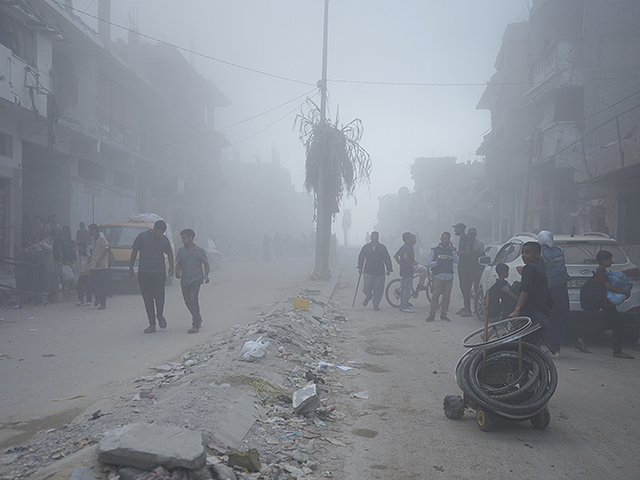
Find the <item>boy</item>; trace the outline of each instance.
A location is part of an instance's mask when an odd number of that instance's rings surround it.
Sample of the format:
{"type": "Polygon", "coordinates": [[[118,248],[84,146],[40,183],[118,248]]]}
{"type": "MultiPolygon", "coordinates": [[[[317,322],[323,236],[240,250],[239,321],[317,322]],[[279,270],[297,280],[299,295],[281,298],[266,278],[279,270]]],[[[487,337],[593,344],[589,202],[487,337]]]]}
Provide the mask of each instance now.
{"type": "Polygon", "coordinates": [[[498,278],[496,282],[489,290],[489,295],[488,316],[489,322],[494,322],[506,318],[513,310],[519,297],[510,289],[512,288],[509,284],[506,279],[509,275],[509,267],[503,263],[498,263],[495,268],[498,278]]]}
{"type": "Polygon", "coordinates": [[[202,317],[200,311],[198,296],[202,283],[209,283],[209,275],[210,267],[205,250],[194,243],[195,232],[191,229],[187,228],[180,233],[183,245],[176,256],[176,278],[180,279],[182,292],[185,303],[192,316],[192,327],[186,333],[193,334],[198,333],[202,323],[202,317]]]}
{"type": "Polygon", "coordinates": [[[523,245],[522,252],[522,258],[525,264],[522,273],[522,281],[519,289],[520,293],[515,307],[509,318],[524,316],[531,318],[533,325],[541,325],[541,328],[523,338],[523,340],[531,343],[537,345],[539,341],[546,333],[546,329],[549,319],[549,309],[548,302],[549,298],[548,283],[547,277],[539,262],[541,254],[541,245],[536,242],[527,242],[523,245]]]}
{"type": "Polygon", "coordinates": [[[91,304],[91,295],[89,278],[90,276],[90,255],[87,249],[87,243],[81,240],[78,245],[78,260],[77,264],[78,278],[76,289],[78,296],[78,301],[75,306],[85,305],[90,306],[91,304]],[[85,301],[85,296],[86,298],[86,304],[85,301]]]}
{"type": "Polygon", "coordinates": [[[588,343],[607,330],[612,329],[613,356],[618,358],[629,359],[633,359],[634,357],[623,352],[621,348],[622,334],[623,334],[616,307],[608,301],[606,294],[607,290],[616,293],[624,294],[628,299],[631,295],[630,291],[612,286],[605,270],[613,264],[613,254],[605,250],[601,250],[595,255],[598,262],[598,267],[595,274],[595,281],[601,293],[603,318],[600,325],[587,335],[579,339],[576,348],[583,353],[591,353],[587,347],[588,343]]]}
{"type": "Polygon", "coordinates": [[[406,313],[415,313],[409,306],[409,299],[412,289],[414,269],[413,268],[415,257],[413,247],[414,237],[410,232],[405,232],[402,237],[404,244],[397,252],[394,256],[394,258],[400,266],[401,286],[401,298],[400,311],[406,313]]]}

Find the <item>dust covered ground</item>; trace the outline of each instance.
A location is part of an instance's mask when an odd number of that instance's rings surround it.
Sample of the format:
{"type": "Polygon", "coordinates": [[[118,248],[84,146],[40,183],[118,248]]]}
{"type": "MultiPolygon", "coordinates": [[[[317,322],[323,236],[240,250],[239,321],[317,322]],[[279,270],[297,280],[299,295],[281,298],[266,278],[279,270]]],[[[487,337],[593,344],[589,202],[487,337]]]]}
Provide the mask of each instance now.
{"type": "MultiPolygon", "coordinates": [[[[552,423],[545,431],[537,430],[528,422],[502,422],[490,433],[480,431],[470,410],[457,422],[444,417],[442,401],[447,394],[460,394],[453,373],[456,361],[464,352],[460,339],[481,325],[477,320],[450,315],[452,322],[425,323],[427,303],[423,297],[415,300],[416,314],[404,314],[382,302],[380,313],[361,306],[362,293],[351,308],[357,276],[349,257],[329,301],[322,296],[322,282],[310,287],[308,281],[295,294],[313,298],[310,312],[293,311],[293,296],[285,295],[263,305],[257,320],[223,330],[177,355],[155,363],[142,374],[123,379],[116,393],[96,400],[72,421],[42,431],[25,443],[7,448],[0,457],[0,478],[7,479],[46,477],[66,479],[73,465],[92,465],[95,478],[113,477],[113,469],[97,463],[92,447],[108,429],[136,421],[182,426],[203,432],[209,440],[225,429],[226,417],[233,408],[250,409],[256,421],[240,444],[240,449],[257,448],[264,469],[246,478],[424,479],[429,478],[480,479],[635,478],[640,464],[634,446],[639,445],[638,360],[613,359],[607,335],[587,356],[565,346],[558,360],[559,386],[549,405],[552,423]],[[309,369],[325,381],[318,384],[322,406],[315,415],[294,416],[285,398],[307,383],[304,375],[309,369]],[[240,360],[244,342],[260,338],[270,342],[265,357],[250,363],[240,360]],[[321,363],[329,363],[326,375],[315,371],[321,363]],[[152,398],[139,394],[151,390],[152,398]]],[[[456,312],[462,306],[456,282],[451,310],[456,312]]],[[[637,345],[624,347],[639,358],[637,345]]]]}

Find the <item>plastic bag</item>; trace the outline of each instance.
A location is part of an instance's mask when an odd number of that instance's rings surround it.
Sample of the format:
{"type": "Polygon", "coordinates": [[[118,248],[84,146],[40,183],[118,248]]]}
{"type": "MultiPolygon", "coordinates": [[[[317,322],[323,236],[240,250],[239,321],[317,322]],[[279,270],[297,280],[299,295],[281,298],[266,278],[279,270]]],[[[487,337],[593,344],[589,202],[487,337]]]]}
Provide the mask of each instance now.
{"type": "MultiPolygon", "coordinates": [[[[620,288],[626,290],[631,290],[632,285],[628,277],[622,272],[618,271],[614,271],[608,270],[607,275],[609,279],[609,283],[614,287],[620,288]]],[[[624,302],[627,298],[625,294],[615,293],[607,290],[607,298],[609,302],[616,306],[618,306],[624,302]]]]}
{"type": "Polygon", "coordinates": [[[75,275],[72,269],[69,265],[64,265],[63,267],[62,265],[60,272],[61,282],[65,285],[70,285],[74,283],[75,281],[75,275]]]}
{"type": "Polygon", "coordinates": [[[135,214],[128,217],[128,221],[134,223],[154,223],[159,220],[163,220],[163,218],[156,214],[152,213],[138,213],[140,214],[135,214]]]}
{"type": "Polygon", "coordinates": [[[262,335],[255,341],[248,341],[244,344],[241,352],[243,360],[251,362],[256,360],[257,358],[261,358],[265,356],[266,350],[270,342],[262,342],[262,335]]]}

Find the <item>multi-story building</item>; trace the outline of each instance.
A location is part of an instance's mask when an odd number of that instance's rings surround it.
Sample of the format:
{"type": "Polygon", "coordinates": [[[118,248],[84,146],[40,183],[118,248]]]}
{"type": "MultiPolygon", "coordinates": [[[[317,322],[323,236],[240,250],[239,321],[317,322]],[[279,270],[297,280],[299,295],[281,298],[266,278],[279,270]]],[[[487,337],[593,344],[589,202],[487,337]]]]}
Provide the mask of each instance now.
{"type": "Polygon", "coordinates": [[[508,26],[496,67],[503,86],[497,89],[492,78],[477,108],[490,109],[492,114],[492,130],[479,150],[486,158],[487,172],[499,186],[517,182],[521,195],[494,197],[493,206],[500,216],[501,226],[494,234],[500,240],[519,230],[545,229],[565,233],[593,230],[607,231],[625,244],[640,244],[638,225],[638,210],[628,206],[640,204],[640,178],[638,148],[638,127],[640,119],[640,3],[632,0],[533,0],[528,22],[508,26]],[[517,126],[508,139],[501,135],[503,125],[517,126]],[[512,83],[511,91],[517,90],[519,82],[527,88],[509,96],[506,91],[512,83]],[[521,33],[517,46],[512,42],[514,29],[521,33]],[[502,214],[511,209],[514,220],[511,226],[509,215],[502,214]],[[508,59],[501,55],[507,51],[516,53],[508,59]],[[515,179],[510,176],[511,171],[518,171],[515,179]]]}
{"type": "Polygon", "coordinates": [[[177,229],[189,226],[199,230],[208,229],[205,206],[212,207],[221,149],[227,145],[225,137],[215,131],[215,109],[229,104],[228,99],[189,64],[177,49],[161,44],[140,43],[137,33],[132,29],[127,42],[110,40],[110,0],[99,0],[100,21],[98,31],[93,30],[76,15],[70,0],[63,4],[49,0],[17,1],[0,3],[0,195],[0,254],[8,254],[21,241],[21,222],[23,215],[45,217],[55,212],[61,225],[69,225],[74,232],[78,222],[93,223],[122,220],[137,212],[152,212],[163,216],[177,229]]]}

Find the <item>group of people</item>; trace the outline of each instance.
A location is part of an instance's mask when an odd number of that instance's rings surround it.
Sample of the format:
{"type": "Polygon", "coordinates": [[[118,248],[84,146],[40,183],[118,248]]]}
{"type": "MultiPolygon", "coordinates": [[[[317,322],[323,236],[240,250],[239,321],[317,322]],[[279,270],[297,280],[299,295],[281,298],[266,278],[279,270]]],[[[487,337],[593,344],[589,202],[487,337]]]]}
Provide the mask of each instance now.
{"type": "MultiPolygon", "coordinates": [[[[171,245],[165,234],[167,226],[163,220],[159,220],[154,223],[153,228],[140,233],[133,242],[129,268],[130,278],[135,276],[135,262],[139,254],[138,273],[138,280],[149,324],[144,330],[145,334],[156,333],[156,324],[162,329],[167,328],[167,322],[164,316],[165,292],[165,285],[167,276],[171,277],[174,273],[174,260],[171,245]],[[165,262],[165,254],[168,260],[168,268],[165,262]]],[[[199,302],[199,291],[202,283],[209,283],[209,275],[210,267],[205,250],[194,243],[195,233],[192,229],[186,228],[180,234],[183,246],[179,249],[175,259],[175,275],[180,281],[184,301],[192,317],[192,326],[186,333],[193,334],[198,333],[202,324],[199,302]]]]}
{"type": "MultiPolygon", "coordinates": [[[[464,317],[471,316],[471,287],[479,281],[482,269],[477,260],[484,252],[484,244],[477,239],[477,230],[473,228],[469,229],[469,234],[465,234],[466,225],[459,223],[453,226],[455,234],[460,236],[459,246],[457,250],[451,241],[451,233],[447,231],[442,233],[439,244],[431,249],[427,266],[416,262],[414,247],[417,241],[417,236],[410,232],[405,232],[402,237],[404,243],[393,257],[399,265],[401,279],[400,298],[400,312],[413,313],[410,297],[426,289],[425,283],[430,268],[433,276],[433,290],[427,322],[432,322],[440,309],[440,320],[449,321],[448,312],[454,276],[454,265],[457,264],[461,290],[463,295],[464,307],[456,313],[464,317]],[[414,276],[419,277],[415,291],[413,287],[414,276]]],[[[389,275],[393,271],[390,256],[386,247],[379,242],[379,233],[374,231],[370,235],[370,242],[363,247],[359,255],[357,268],[364,279],[365,307],[371,300],[374,310],[379,310],[379,305],[384,291],[385,275],[389,275]]]]}
{"type": "MultiPolygon", "coordinates": [[[[156,333],[156,323],[162,329],[168,328],[164,314],[166,277],[174,275],[174,261],[172,247],[165,233],[167,228],[166,222],[159,220],[154,223],[153,228],[140,233],[133,242],[129,268],[130,278],[135,276],[135,263],[139,255],[138,272],[138,282],[143,299],[149,325],[144,329],[144,333],[156,333]],[[168,268],[165,262],[165,254],[168,261],[168,268]]],[[[180,279],[183,298],[192,318],[192,326],[186,333],[193,334],[198,333],[202,323],[199,302],[199,291],[202,283],[209,283],[209,276],[210,267],[205,250],[194,243],[195,232],[188,228],[179,233],[183,244],[175,257],[175,277],[180,279]]],[[[100,309],[106,309],[106,297],[109,274],[108,256],[109,244],[103,233],[99,232],[97,225],[91,224],[88,231],[93,240],[89,251],[84,242],[79,242],[79,254],[81,269],[77,290],[79,300],[77,305],[90,305],[91,294],[96,295],[95,305],[100,309]],[[88,269],[89,277],[85,276],[88,269]]]]}
{"type": "MultiPolygon", "coordinates": [[[[508,283],[509,267],[501,262],[495,266],[498,279],[488,292],[488,315],[490,321],[526,316],[540,327],[524,339],[538,345],[544,340],[553,355],[558,354],[562,344],[569,340],[569,300],[567,284],[570,277],[566,269],[563,249],[554,245],[553,236],[549,231],[540,231],[538,240],[525,243],[522,248],[523,267],[518,269],[522,279],[512,285],[508,283]]],[[[473,283],[479,280],[478,266],[484,268],[477,260],[481,254],[475,237],[477,233],[473,228],[465,235],[466,225],[459,223],[453,226],[455,234],[460,237],[458,248],[453,247],[450,232],[443,232],[439,244],[431,249],[428,264],[433,277],[433,289],[427,322],[433,322],[439,309],[441,320],[449,321],[448,312],[454,276],[454,265],[458,264],[458,275],[464,303],[463,307],[457,314],[464,317],[471,316],[470,302],[473,283]]],[[[613,331],[613,357],[628,359],[635,358],[621,350],[622,328],[616,307],[607,299],[607,291],[630,296],[630,291],[612,286],[605,270],[612,265],[612,253],[602,249],[596,256],[598,267],[595,274],[595,279],[601,300],[603,314],[601,324],[587,335],[579,338],[576,347],[580,352],[589,353],[588,343],[609,328],[613,331]]],[[[370,242],[361,249],[357,267],[360,274],[364,276],[364,307],[372,300],[374,310],[378,310],[384,289],[385,277],[393,271],[390,256],[385,246],[379,243],[379,232],[372,232],[370,242]]],[[[413,247],[417,237],[408,231],[402,236],[404,243],[393,257],[400,266],[401,288],[400,312],[413,313],[409,302],[414,276],[419,275],[416,293],[423,289],[428,269],[416,262],[413,247]]]]}
{"type": "MultiPolygon", "coordinates": [[[[75,241],[71,239],[70,228],[66,226],[59,228],[56,215],[51,215],[42,229],[31,227],[39,225],[39,217],[25,218],[26,224],[24,241],[27,249],[53,249],[53,259],[59,270],[62,284],[75,289],[78,297],[77,306],[95,306],[99,310],[105,310],[109,283],[109,242],[96,224],[91,224],[86,228],[84,222],[80,222],[75,241]],[[73,280],[66,280],[65,274],[67,270],[71,271],[73,280]]],[[[165,292],[164,288],[167,276],[173,276],[174,262],[172,247],[165,233],[167,226],[163,220],[157,220],[153,228],[139,234],[133,242],[129,272],[132,278],[135,274],[134,266],[139,254],[138,280],[149,324],[144,333],[156,332],[156,322],[161,329],[168,327],[164,314],[165,292]],[[165,263],[165,254],[167,258],[168,268],[165,263]]],[[[175,257],[175,275],[180,281],[184,301],[192,317],[192,326],[187,333],[198,333],[202,323],[198,297],[201,284],[209,282],[210,268],[205,250],[194,243],[195,233],[192,229],[185,229],[180,234],[183,245],[175,257]]]]}

